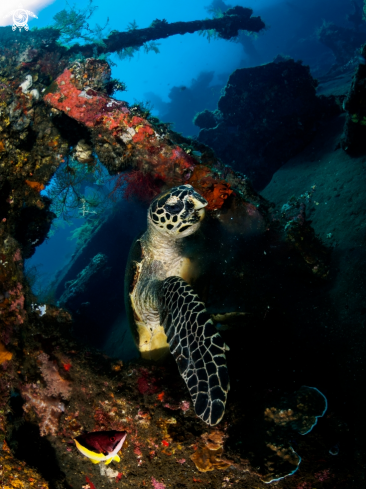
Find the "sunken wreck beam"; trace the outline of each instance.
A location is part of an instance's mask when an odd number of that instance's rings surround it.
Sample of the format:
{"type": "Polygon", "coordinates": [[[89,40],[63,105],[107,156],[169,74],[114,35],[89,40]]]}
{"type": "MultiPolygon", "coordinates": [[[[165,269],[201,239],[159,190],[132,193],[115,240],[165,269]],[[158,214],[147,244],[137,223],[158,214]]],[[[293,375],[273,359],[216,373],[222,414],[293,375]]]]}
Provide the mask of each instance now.
{"type": "Polygon", "coordinates": [[[164,20],[155,20],[150,27],[141,29],[133,29],[126,32],[113,31],[101,44],[88,44],[81,46],[77,44],[69,49],[69,53],[81,53],[86,56],[95,56],[95,49],[98,55],[105,53],[110,53],[119,51],[130,46],[139,47],[148,42],[167,38],[174,35],[183,35],[189,33],[214,29],[218,34],[220,38],[229,40],[238,36],[238,31],[243,30],[250,32],[259,32],[265,28],[264,23],[259,16],[252,17],[253,12],[252,9],[237,6],[226,11],[221,18],[208,19],[186,22],[181,22],[169,23],[164,20]]]}

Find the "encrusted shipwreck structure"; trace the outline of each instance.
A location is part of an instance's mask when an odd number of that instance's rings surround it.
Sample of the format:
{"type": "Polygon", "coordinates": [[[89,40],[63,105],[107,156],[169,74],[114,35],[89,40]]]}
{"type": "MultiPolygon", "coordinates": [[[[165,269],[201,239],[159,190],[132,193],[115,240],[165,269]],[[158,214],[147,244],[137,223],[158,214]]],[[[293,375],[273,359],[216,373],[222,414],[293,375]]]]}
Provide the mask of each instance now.
{"type": "MultiPolygon", "coordinates": [[[[116,488],[134,485],[152,487],[192,487],[201,482],[204,487],[226,487],[221,484],[237,484],[241,487],[250,487],[281,478],[296,470],[299,461],[291,445],[305,412],[313,418],[302,423],[309,429],[323,413],[324,406],[313,406],[312,395],[301,395],[301,409],[290,399],[270,408],[275,401],[262,395],[266,384],[260,373],[255,383],[261,389],[253,390],[247,376],[252,366],[242,359],[248,336],[244,327],[236,329],[244,314],[234,315],[233,328],[227,315],[219,321],[234,352],[228,362],[234,383],[225,420],[217,429],[209,430],[197,420],[188,400],[186,388],[174,365],[150,365],[138,361],[124,366],[77,342],[72,335],[70,313],[53,305],[37,306],[24,275],[23,262],[46,237],[54,215],[49,209],[51,201],[40,194],[61,164],[67,162],[72,148],[76,148],[77,158],[93,167],[96,156],[112,176],[129,172],[132,191],[148,181],[151,198],[163,189],[189,182],[208,202],[207,234],[212,233],[220,244],[212,257],[209,284],[198,284],[212,313],[227,312],[234,306],[252,307],[244,326],[256,323],[265,327],[271,315],[277,320],[287,299],[272,300],[273,288],[266,280],[269,276],[281,277],[281,284],[288,293],[293,287],[291,278],[295,270],[304,279],[303,288],[311,279],[319,283],[328,275],[328,249],[317,239],[305,215],[304,204],[299,198],[280,213],[274,212],[271,204],[254,191],[248,179],[220,161],[210,147],[175,133],[157,119],[145,117],[143,110],[111,97],[118,82],[111,80],[109,63],[95,57],[74,57],[77,52],[92,55],[94,46],[67,49],[56,43],[58,32],[52,29],[10,35],[5,29],[0,29],[0,340],[1,378],[0,442],[4,443],[0,472],[6,487],[99,487],[110,480],[116,488]],[[86,430],[127,430],[128,440],[121,464],[102,470],[77,454],[72,439],[86,430]],[[297,419],[296,427],[286,422],[286,431],[268,440],[267,413],[287,410],[289,421],[297,419]],[[224,298],[224,311],[220,310],[219,298],[224,298]],[[227,470],[216,477],[214,469],[227,470]],[[25,462],[39,471],[23,467],[25,462]],[[239,259],[245,253],[246,261],[239,259]]],[[[220,28],[224,38],[234,36],[238,29],[261,30],[264,23],[251,16],[251,10],[238,7],[227,12],[220,24],[198,24],[195,28],[220,28]]],[[[282,370],[286,367],[270,353],[273,337],[268,337],[267,358],[282,370]]],[[[114,49],[121,49],[116,33],[110,39],[114,49]]],[[[280,357],[284,347],[278,338],[276,354],[280,357]]],[[[281,425],[281,415],[269,422],[281,425]]],[[[169,29],[159,23],[154,29],[169,29]]],[[[94,56],[106,51],[98,48],[94,56]]]]}
{"type": "Polygon", "coordinates": [[[248,176],[256,189],[263,189],[270,181],[274,173],[292,157],[301,151],[313,138],[322,121],[327,121],[339,111],[333,97],[318,97],[316,93],[317,81],[311,76],[309,67],[279,55],[273,62],[250,68],[237,69],[230,75],[223,94],[219,100],[217,111],[204,111],[195,116],[194,123],[201,128],[198,139],[213,148],[217,154],[226,164],[230,164],[248,176]]]}

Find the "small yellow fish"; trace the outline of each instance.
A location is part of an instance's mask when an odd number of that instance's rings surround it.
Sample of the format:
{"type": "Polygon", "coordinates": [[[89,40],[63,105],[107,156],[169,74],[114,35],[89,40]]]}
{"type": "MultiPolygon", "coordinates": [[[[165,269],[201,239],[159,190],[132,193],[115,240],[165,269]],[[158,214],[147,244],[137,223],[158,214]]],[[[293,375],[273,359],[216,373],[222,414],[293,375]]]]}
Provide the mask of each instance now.
{"type": "Polygon", "coordinates": [[[104,461],[106,465],[112,462],[112,460],[119,462],[120,458],[117,454],[121,449],[127,435],[127,432],[123,431],[114,431],[99,431],[87,433],[79,436],[74,439],[76,446],[81,453],[92,461],[92,463],[97,464],[104,461]]]}

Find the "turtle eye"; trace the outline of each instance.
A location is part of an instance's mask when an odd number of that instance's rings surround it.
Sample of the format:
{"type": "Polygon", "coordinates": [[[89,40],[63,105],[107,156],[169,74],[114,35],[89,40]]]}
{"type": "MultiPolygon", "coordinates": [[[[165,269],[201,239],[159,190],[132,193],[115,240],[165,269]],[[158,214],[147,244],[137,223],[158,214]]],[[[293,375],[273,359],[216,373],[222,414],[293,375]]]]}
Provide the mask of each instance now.
{"type": "Polygon", "coordinates": [[[183,209],[184,205],[181,201],[178,201],[172,204],[166,204],[165,206],[165,210],[171,214],[177,214],[183,209]]]}

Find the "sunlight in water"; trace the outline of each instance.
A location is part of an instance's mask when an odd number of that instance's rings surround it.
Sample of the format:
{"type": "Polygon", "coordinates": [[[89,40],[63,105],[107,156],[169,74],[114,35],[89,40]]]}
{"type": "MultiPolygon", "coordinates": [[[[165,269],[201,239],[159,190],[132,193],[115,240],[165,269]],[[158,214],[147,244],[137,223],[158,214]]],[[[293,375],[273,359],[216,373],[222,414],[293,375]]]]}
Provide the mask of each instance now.
{"type": "MultiPolygon", "coordinates": [[[[54,0],[26,0],[22,2],[15,0],[11,0],[6,2],[1,2],[0,7],[0,26],[5,26],[13,24],[13,16],[11,12],[21,8],[27,11],[31,12],[37,16],[40,10],[45,7],[53,3],[54,0]]],[[[30,14],[28,14],[29,18],[28,19],[29,22],[35,18],[30,14]]]]}

